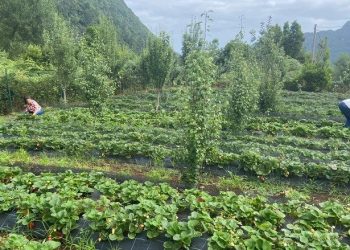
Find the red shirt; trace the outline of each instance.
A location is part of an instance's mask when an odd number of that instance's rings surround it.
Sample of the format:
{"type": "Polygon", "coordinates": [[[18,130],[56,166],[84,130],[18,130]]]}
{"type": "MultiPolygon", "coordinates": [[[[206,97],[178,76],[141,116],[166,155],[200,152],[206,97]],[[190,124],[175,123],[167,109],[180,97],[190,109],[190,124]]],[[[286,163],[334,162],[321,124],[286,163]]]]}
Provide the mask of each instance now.
{"type": "Polygon", "coordinates": [[[27,106],[26,108],[26,112],[34,113],[40,110],[41,108],[41,107],[36,101],[32,100],[25,106],[27,106]]]}

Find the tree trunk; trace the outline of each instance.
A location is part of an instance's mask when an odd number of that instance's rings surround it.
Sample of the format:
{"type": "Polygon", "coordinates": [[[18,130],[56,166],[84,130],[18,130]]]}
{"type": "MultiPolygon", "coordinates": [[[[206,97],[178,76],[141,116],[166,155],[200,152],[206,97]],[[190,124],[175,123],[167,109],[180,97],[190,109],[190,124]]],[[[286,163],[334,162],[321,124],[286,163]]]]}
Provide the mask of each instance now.
{"type": "Polygon", "coordinates": [[[62,88],[63,98],[64,105],[67,105],[67,97],[66,88],[62,88]]]}
{"type": "Polygon", "coordinates": [[[161,90],[158,90],[157,103],[156,110],[158,113],[160,106],[160,100],[161,94],[161,90]]]}

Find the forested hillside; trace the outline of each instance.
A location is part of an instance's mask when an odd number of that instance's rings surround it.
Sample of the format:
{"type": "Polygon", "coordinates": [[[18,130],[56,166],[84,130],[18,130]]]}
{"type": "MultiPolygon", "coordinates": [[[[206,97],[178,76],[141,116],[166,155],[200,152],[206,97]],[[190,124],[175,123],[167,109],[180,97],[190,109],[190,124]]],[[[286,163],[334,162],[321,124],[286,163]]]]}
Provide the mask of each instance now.
{"type": "Polygon", "coordinates": [[[100,1],[96,0],[57,0],[53,1],[43,0],[38,1],[32,0],[25,1],[19,0],[5,0],[0,2],[0,33],[2,34],[0,38],[0,50],[5,50],[10,52],[10,54],[20,54],[28,44],[39,44],[43,43],[42,36],[44,29],[50,29],[51,19],[55,12],[64,17],[64,19],[70,23],[77,36],[85,31],[87,27],[98,22],[99,18],[103,16],[110,18],[119,34],[119,40],[127,45],[134,50],[140,52],[145,45],[149,31],[126,5],[123,0],[104,0],[100,1]]]}
{"type": "Polygon", "coordinates": [[[128,44],[133,49],[140,52],[145,45],[149,31],[126,5],[123,0],[56,0],[57,2],[59,12],[77,28],[80,32],[85,30],[90,25],[96,22],[101,14],[111,18],[116,27],[121,40],[128,44]]]}

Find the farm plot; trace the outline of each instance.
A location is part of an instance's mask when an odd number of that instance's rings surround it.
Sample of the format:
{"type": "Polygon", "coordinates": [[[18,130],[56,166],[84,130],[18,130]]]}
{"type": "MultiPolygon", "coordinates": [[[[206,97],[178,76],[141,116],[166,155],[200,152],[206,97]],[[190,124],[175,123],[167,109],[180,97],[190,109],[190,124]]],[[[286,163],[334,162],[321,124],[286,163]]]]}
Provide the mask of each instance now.
{"type": "MultiPolygon", "coordinates": [[[[71,155],[83,155],[97,157],[115,158],[128,160],[137,159],[146,164],[164,165],[168,167],[176,166],[175,161],[183,146],[180,138],[183,133],[180,116],[181,106],[178,96],[172,92],[166,92],[167,97],[163,104],[161,112],[154,112],[155,95],[151,93],[119,96],[110,106],[110,110],[98,118],[91,116],[87,108],[74,108],[62,110],[49,110],[43,117],[34,117],[21,116],[0,126],[0,149],[7,150],[22,148],[29,151],[60,153],[71,155]]],[[[232,134],[223,123],[222,139],[219,143],[219,149],[205,160],[209,167],[230,166],[261,176],[276,174],[282,176],[300,176],[330,180],[339,183],[349,183],[350,175],[350,154],[348,154],[350,137],[349,130],[342,127],[342,117],[337,107],[337,101],[342,98],[332,93],[303,93],[284,92],[284,98],[279,112],[274,114],[258,115],[251,120],[245,131],[237,135],[232,134]]]]}
{"type": "Polygon", "coordinates": [[[142,238],[145,249],[157,249],[149,246],[161,241],[165,249],[314,249],[349,249],[350,206],[331,201],[311,205],[303,194],[290,190],[271,197],[238,195],[232,192],[223,192],[216,196],[194,189],[180,191],[165,184],[155,185],[149,182],[142,184],[132,181],[118,183],[98,172],[75,174],[68,172],[58,174],[44,173],[37,175],[30,173],[24,173],[18,168],[0,167],[0,196],[1,228],[2,234],[0,242],[7,249],[16,249],[30,244],[35,249],[54,249],[63,248],[71,244],[69,239],[78,238],[80,233],[87,235],[96,248],[100,249],[104,246],[117,246],[121,249],[131,249],[130,244],[140,243],[142,238]]]}

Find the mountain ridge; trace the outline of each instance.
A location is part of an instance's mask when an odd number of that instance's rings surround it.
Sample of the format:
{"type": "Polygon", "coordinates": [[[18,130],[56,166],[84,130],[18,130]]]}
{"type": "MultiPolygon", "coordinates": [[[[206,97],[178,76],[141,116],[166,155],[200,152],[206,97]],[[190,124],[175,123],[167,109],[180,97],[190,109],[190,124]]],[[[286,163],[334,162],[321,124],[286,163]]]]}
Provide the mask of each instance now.
{"type": "MultiPolygon", "coordinates": [[[[327,37],[330,50],[330,53],[331,61],[334,62],[337,60],[342,53],[349,53],[350,55],[350,21],[347,21],[340,29],[336,30],[331,30],[321,31],[317,32],[317,42],[327,37]]],[[[304,46],[307,51],[312,51],[313,37],[313,33],[311,32],[308,32],[304,34],[305,39],[304,46]]]]}

